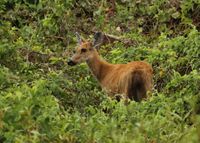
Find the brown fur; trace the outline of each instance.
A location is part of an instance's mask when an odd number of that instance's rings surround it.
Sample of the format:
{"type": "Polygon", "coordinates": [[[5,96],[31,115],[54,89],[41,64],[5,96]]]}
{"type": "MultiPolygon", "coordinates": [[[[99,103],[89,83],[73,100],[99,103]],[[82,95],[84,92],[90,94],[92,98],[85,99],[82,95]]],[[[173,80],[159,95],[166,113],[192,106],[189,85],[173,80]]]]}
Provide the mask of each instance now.
{"type": "Polygon", "coordinates": [[[147,91],[150,91],[152,87],[152,79],[153,71],[151,66],[145,62],[140,61],[136,61],[125,64],[111,64],[101,59],[97,51],[97,50],[92,47],[92,43],[88,42],[86,42],[81,44],[81,45],[77,47],[75,55],[73,56],[71,60],[75,63],[79,63],[85,61],[86,61],[94,76],[97,78],[101,85],[103,89],[104,89],[108,92],[111,97],[115,94],[123,94],[124,99],[125,98],[129,98],[136,101],[140,101],[141,99],[146,98],[147,91]],[[83,53],[81,53],[81,49],[83,49],[83,48],[87,49],[87,52],[83,53]]]}

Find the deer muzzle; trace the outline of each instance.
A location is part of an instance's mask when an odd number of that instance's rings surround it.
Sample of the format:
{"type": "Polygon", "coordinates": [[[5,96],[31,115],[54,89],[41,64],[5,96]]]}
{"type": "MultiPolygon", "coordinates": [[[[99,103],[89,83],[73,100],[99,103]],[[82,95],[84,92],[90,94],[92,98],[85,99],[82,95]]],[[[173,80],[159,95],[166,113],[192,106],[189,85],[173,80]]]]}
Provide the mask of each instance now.
{"type": "Polygon", "coordinates": [[[66,63],[71,66],[77,65],[76,64],[74,61],[70,60],[66,63]]]}

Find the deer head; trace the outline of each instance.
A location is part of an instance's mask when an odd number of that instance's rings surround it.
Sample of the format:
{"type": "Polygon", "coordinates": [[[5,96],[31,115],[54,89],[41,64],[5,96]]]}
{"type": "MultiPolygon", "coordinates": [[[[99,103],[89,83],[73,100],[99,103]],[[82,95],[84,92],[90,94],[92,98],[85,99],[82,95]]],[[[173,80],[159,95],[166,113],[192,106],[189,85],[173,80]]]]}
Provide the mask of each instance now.
{"type": "Polygon", "coordinates": [[[73,55],[69,61],[68,60],[68,65],[73,66],[80,63],[85,62],[90,59],[94,57],[93,56],[97,53],[97,49],[101,44],[103,40],[102,37],[102,33],[100,32],[96,32],[98,33],[95,33],[93,42],[89,41],[83,41],[78,33],[76,33],[78,44],[73,55]]]}

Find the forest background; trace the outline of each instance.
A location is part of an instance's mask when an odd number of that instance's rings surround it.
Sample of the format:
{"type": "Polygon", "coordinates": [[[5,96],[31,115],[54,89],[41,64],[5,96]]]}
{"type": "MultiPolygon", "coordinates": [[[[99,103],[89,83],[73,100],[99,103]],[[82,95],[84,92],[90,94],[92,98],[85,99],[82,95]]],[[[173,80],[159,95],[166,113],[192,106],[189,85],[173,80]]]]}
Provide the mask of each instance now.
{"type": "Polygon", "coordinates": [[[0,0],[0,142],[9,143],[13,142],[18,143],[53,142],[57,143],[61,142],[80,143],[84,142],[101,143],[142,143],[146,142],[151,143],[179,142],[184,143],[200,143],[200,42],[200,0],[82,0],[11,0],[0,0]],[[91,74],[86,64],[73,67],[68,66],[66,62],[77,44],[75,32],[79,32],[85,39],[92,39],[95,31],[99,31],[117,36],[124,40],[105,43],[99,51],[103,58],[112,63],[125,63],[136,60],[144,60],[152,64],[154,71],[154,91],[148,99],[139,103],[133,101],[127,105],[122,102],[117,102],[108,98],[106,93],[102,91],[97,81],[91,74]]]}

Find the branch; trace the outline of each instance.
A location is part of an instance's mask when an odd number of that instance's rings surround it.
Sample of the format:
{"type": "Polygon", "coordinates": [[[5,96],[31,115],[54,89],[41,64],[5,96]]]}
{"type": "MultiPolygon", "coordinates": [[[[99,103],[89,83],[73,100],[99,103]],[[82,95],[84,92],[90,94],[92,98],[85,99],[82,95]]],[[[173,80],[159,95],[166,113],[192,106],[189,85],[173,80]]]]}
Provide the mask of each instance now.
{"type": "Polygon", "coordinates": [[[103,38],[102,43],[101,45],[105,45],[108,44],[116,42],[114,41],[121,42],[126,46],[131,46],[136,45],[139,43],[137,41],[125,38],[123,38],[112,35],[104,33],[102,33],[103,38]]]}

